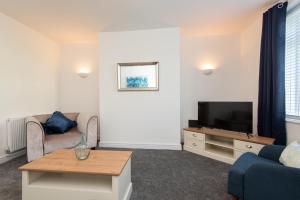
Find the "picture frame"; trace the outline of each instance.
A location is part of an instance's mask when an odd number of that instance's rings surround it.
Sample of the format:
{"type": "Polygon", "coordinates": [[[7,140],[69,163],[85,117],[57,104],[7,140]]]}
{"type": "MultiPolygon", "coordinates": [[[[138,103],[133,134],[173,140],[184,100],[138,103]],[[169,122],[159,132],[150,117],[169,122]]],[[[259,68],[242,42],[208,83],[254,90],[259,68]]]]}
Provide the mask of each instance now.
{"type": "Polygon", "coordinates": [[[156,62],[142,62],[122,63],[118,63],[118,91],[158,91],[159,89],[159,62],[155,61],[156,62]]]}

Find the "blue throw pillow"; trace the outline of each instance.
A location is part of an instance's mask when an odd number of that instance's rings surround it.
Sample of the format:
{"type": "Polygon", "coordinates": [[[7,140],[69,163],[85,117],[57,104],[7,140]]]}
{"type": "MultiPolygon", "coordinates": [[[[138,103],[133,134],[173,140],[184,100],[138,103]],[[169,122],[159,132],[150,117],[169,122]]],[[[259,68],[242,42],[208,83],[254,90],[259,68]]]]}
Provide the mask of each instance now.
{"type": "Polygon", "coordinates": [[[44,124],[42,124],[44,129],[47,134],[62,134],[77,126],[77,122],[75,121],[73,121],[64,116],[61,112],[55,111],[52,115],[44,124]]]}

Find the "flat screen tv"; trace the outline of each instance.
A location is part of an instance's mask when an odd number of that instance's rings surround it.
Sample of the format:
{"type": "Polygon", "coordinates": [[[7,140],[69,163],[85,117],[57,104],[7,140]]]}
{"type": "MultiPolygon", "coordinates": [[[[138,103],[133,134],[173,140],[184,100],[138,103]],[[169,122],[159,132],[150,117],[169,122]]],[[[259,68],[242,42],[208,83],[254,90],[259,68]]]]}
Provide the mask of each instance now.
{"type": "Polygon", "coordinates": [[[252,102],[198,102],[198,122],[199,126],[213,128],[242,132],[247,133],[252,133],[253,114],[252,113],[252,102]]]}

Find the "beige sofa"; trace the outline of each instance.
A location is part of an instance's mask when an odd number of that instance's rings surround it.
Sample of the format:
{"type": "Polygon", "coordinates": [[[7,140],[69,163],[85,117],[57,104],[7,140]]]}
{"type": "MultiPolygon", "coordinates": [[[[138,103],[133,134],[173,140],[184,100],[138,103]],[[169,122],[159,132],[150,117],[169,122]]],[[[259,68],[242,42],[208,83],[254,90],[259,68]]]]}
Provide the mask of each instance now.
{"type": "Polygon", "coordinates": [[[32,161],[39,158],[48,153],[50,153],[58,149],[71,148],[75,146],[80,142],[81,137],[80,133],[86,135],[87,140],[87,144],[92,148],[97,146],[98,117],[96,115],[81,113],[63,113],[68,118],[77,121],[77,127],[73,128],[69,132],[62,134],[47,135],[44,131],[41,124],[45,122],[51,116],[50,114],[38,115],[26,118],[27,142],[27,156],[28,162],[32,161]]]}

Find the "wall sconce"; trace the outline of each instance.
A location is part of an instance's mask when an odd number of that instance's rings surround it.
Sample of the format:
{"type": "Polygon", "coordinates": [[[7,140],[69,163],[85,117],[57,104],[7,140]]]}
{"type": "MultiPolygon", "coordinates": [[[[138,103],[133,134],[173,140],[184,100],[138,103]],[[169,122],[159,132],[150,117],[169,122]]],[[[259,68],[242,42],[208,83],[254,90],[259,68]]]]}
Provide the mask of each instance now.
{"type": "Polygon", "coordinates": [[[203,74],[207,75],[211,75],[216,68],[212,65],[210,64],[206,64],[202,66],[201,70],[203,73],[203,74]]]}
{"type": "Polygon", "coordinates": [[[87,78],[89,76],[90,72],[88,69],[84,68],[83,68],[79,70],[78,75],[82,78],[87,78]]]}

